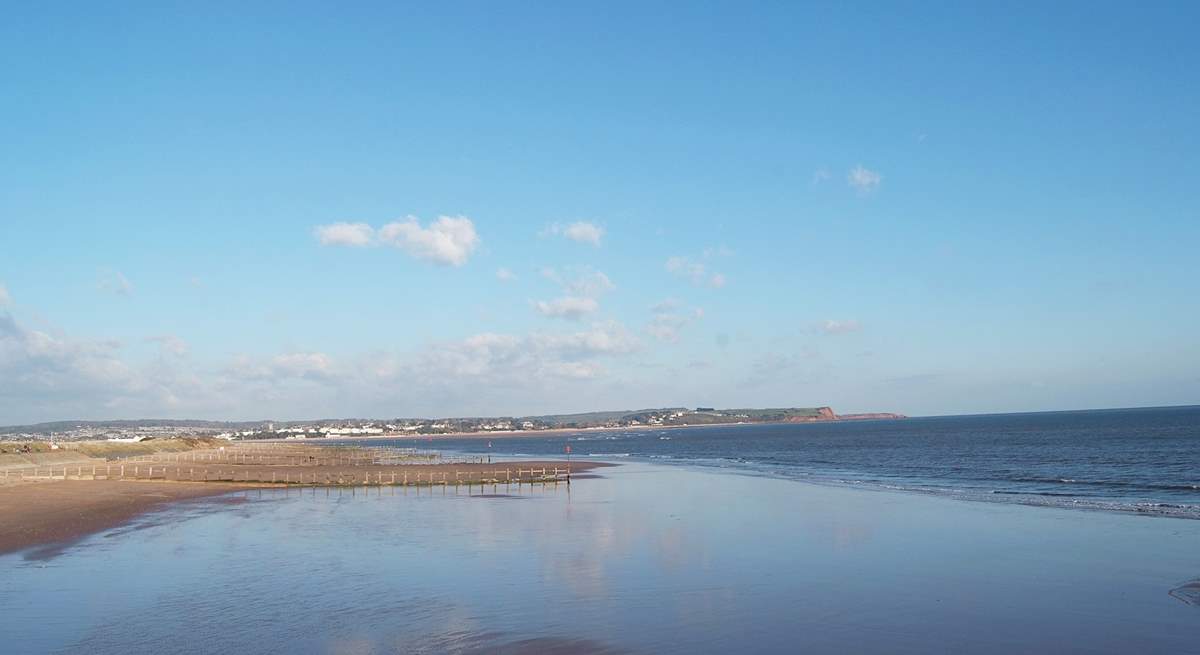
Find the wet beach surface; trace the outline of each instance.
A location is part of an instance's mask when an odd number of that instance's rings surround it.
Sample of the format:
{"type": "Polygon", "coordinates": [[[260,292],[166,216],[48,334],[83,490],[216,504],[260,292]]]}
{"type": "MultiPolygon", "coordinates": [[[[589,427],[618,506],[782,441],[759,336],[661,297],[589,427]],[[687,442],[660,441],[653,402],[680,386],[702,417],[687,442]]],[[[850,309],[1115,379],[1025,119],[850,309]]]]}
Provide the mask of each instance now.
{"type": "Polygon", "coordinates": [[[49,554],[17,553],[0,558],[0,624],[10,653],[251,652],[347,653],[618,652],[1194,652],[1200,625],[1194,582],[1200,574],[1200,521],[957,501],[922,495],[848,489],[728,473],[633,463],[595,472],[593,479],[557,485],[479,490],[378,488],[255,490],[173,505],[49,554]]]}

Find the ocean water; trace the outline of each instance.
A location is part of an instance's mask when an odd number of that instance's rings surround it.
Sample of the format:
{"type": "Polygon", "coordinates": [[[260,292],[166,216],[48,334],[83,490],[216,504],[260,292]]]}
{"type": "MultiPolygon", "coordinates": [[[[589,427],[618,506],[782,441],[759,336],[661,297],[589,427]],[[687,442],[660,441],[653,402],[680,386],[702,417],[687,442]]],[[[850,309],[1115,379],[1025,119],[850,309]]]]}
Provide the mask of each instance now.
{"type": "Polygon", "coordinates": [[[958,501],[918,494],[871,492],[717,470],[628,462],[567,485],[476,490],[371,488],[259,490],[179,504],[67,547],[0,557],[0,653],[27,654],[253,653],[363,655],[394,653],[962,653],[1195,653],[1200,626],[1200,522],[958,501]]]}
{"type": "Polygon", "coordinates": [[[1183,407],[920,418],[893,421],[740,425],[575,433],[491,439],[492,446],[475,439],[439,439],[421,443],[421,447],[504,457],[563,455],[568,444],[574,457],[628,458],[690,466],[719,467],[749,473],[826,483],[944,495],[967,499],[1200,518],[1200,406],[1183,407]]]}

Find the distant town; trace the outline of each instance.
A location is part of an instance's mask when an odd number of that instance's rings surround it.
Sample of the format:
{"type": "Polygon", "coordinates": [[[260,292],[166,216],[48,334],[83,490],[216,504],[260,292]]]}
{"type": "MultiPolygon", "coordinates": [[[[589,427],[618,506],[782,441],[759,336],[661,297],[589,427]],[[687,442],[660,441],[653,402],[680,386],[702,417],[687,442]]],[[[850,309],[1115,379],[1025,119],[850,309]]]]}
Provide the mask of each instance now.
{"type": "Polygon", "coordinates": [[[264,421],[230,422],[194,420],[163,420],[65,421],[19,426],[0,427],[0,440],[21,441],[70,441],[101,440],[133,442],[156,438],[207,436],[235,440],[280,439],[328,439],[370,437],[391,437],[523,432],[572,429],[600,429],[753,423],[801,423],[827,421],[903,419],[903,414],[883,413],[837,415],[830,407],[743,409],[717,409],[710,407],[665,408],[519,417],[505,417],[377,419],[327,419],[308,421],[264,421]]]}

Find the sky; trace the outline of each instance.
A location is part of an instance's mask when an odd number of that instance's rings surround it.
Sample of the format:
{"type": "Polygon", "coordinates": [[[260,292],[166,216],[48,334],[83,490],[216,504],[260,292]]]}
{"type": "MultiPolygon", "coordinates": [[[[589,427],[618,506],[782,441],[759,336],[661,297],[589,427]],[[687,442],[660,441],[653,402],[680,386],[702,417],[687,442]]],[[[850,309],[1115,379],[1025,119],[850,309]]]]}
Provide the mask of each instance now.
{"type": "Polygon", "coordinates": [[[1200,8],[1194,3],[481,3],[168,3],[9,4],[0,36],[0,424],[72,419],[161,418],[259,419],[511,415],[668,406],[832,406],[837,412],[890,411],[926,415],[1200,403],[1200,74],[1200,8]]]}

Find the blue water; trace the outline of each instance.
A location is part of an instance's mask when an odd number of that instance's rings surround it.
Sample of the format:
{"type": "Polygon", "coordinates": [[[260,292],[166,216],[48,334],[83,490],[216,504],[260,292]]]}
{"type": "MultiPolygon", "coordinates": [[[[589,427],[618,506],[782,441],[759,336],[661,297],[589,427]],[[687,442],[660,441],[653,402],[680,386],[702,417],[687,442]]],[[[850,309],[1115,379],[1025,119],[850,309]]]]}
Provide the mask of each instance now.
{"type": "Polygon", "coordinates": [[[510,437],[487,439],[436,439],[421,446],[465,453],[501,456],[562,456],[569,443],[573,457],[623,457],[694,466],[712,466],[777,477],[954,496],[966,499],[1046,505],[1200,518],[1200,406],[1183,407],[917,418],[902,420],[799,424],[768,424],[632,430],[609,432],[593,431],[526,437],[510,437]]]}
{"type": "Polygon", "coordinates": [[[0,556],[0,651],[6,655],[173,653],[278,653],[282,655],[499,654],[952,653],[999,655],[1013,653],[1195,653],[1200,626],[1200,521],[1148,520],[1126,514],[959,502],[922,494],[878,493],[693,467],[627,462],[591,477],[560,485],[495,486],[486,494],[453,488],[317,488],[249,490],[221,498],[175,504],[60,550],[0,556]]]}

